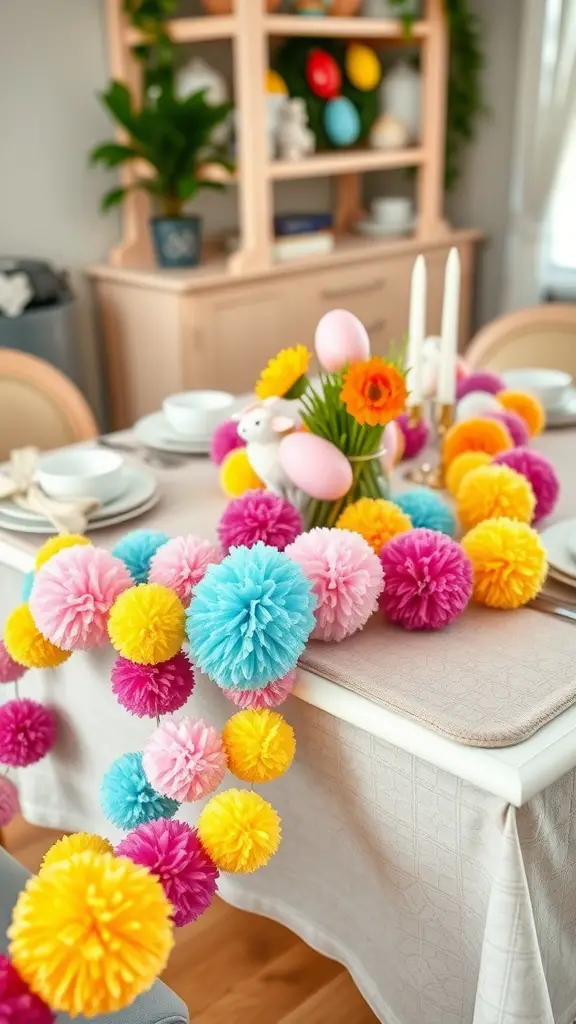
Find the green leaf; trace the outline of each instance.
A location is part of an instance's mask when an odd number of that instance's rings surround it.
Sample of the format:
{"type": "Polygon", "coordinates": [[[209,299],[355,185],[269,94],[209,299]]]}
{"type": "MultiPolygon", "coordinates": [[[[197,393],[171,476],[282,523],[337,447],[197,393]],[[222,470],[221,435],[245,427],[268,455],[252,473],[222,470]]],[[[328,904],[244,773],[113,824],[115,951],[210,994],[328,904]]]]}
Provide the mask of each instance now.
{"type": "Polygon", "coordinates": [[[117,122],[131,133],[134,127],[135,119],[130,92],[124,83],[113,81],[105,92],[101,95],[101,99],[104,105],[109,111],[117,122]]]}
{"type": "Polygon", "coordinates": [[[90,154],[90,162],[94,164],[100,163],[110,168],[116,167],[139,156],[138,152],[135,148],[117,143],[110,142],[99,145],[93,148],[90,154]]]}
{"type": "Polygon", "coordinates": [[[128,191],[128,187],[117,187],[107,192],[103,197],[101,203],[101,208],[102,212],[106,212],[113,207],[120,204],[124,199],[128,191]]]}

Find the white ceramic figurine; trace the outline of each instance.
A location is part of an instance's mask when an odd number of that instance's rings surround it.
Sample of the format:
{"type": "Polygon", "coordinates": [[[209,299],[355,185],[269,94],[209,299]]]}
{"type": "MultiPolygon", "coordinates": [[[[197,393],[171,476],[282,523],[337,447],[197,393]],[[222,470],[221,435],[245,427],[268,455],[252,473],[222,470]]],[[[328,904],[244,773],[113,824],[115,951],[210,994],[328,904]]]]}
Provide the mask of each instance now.
{"type": "Polygon", "coordinates": [[[279,117],[277,137],[278,150],[280,159],[288,161],[297,161],[313,153],[315,149],[315,135],[308,126],[308,119],[305,101],[297,97],[285,101],[279,112],[279,117]]]}
{"type": "Polygon", "coordinates": [[[279,399],[269,397],[246,408],[240,415],[238,425],[238,434],[246,443],[246,454],[253,470],[268,489],[283,497],[293,496],[294,486],[282,469],[278,457],[280,442],[288,434],[298,427],[299,423],[297,417],[285,412],[279,399]]]}

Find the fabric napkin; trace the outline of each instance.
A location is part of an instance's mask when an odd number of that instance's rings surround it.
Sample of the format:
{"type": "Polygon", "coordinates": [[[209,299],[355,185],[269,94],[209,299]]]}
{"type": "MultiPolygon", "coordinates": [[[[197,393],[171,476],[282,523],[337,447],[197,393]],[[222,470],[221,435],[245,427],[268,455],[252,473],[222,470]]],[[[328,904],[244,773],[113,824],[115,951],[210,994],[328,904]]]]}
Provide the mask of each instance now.
{"type": "Polygon", "coordinates": [[[100,505],[100,500],[89,498],[61,501],[48,497],[35,480],[39,451],[32,446],[12,451],[10,458],[9,475],[0,474],[0,500],[10,499],[19,507],[45,517],[59,533],[82,533],[86,530],[88,518],[100,505]]]}

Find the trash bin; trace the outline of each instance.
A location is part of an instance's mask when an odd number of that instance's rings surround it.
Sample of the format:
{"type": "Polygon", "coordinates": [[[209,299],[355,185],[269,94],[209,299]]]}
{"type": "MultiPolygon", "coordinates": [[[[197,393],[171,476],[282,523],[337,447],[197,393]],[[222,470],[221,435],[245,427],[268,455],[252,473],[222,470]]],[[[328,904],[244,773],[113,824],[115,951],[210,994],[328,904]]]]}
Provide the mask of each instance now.
{"type": "Polygon", "coordinates": [[[34,355],[45,360],[60,370],[80,386],[81,367],[78,350],[75,322],[75,301],[66,275],[52,268],[49,263],[31,259],[0,257],[0,282],[6,290],[9,286],[10,280],[15,274],[23,275],[29,297],[23,311],[18,315],[7,315],[3,311],[0,291],[0,347],[14,349],[34,355]]]}

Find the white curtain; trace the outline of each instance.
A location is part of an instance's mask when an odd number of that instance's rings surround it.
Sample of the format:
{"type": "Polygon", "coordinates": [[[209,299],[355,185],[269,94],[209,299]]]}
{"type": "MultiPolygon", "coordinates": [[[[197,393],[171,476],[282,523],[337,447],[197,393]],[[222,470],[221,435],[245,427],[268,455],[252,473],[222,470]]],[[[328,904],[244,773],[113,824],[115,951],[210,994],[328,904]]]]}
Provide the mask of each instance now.
{"type": "Polygon", "coordinates": [[[502,310],[506,311],[537,304],[540,296],[540,252],[543,229],[549,205],[576,110],[576,0],[526,0],[522,7],[523,13],[518,81],[516,128],[507,251],[502,302],[502,310]]]}

